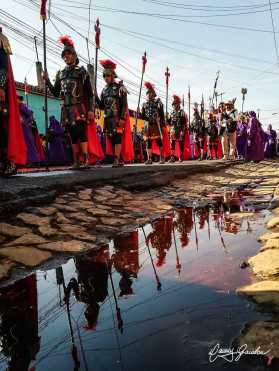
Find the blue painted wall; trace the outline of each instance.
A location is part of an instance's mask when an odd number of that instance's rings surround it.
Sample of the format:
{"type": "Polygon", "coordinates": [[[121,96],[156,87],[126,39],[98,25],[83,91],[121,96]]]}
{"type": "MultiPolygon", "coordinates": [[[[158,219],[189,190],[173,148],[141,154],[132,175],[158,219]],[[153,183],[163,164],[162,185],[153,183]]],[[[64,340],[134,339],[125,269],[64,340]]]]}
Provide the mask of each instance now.
{"type": "MultiPolygon", "coordinates": [[[[45,124],[44,113],[42,109],[44,105],[44,97],[43,95],[35,94],[30,92],[28,95],[28,102],[30,109],[34,112],[35,120],[36,120],[39,132],[43,134],[45,133],[45,124]]],[[[48,111],[49,117],[53,115],[59,120],[60,120],[60,112],[61,108],[60,105],[61,101],[53,98],[49,98],[48,101],[48,111]]],[[[24,96],[24,92],[20,90],[18,90],[19,95],[20,95],[24,96]]]]}

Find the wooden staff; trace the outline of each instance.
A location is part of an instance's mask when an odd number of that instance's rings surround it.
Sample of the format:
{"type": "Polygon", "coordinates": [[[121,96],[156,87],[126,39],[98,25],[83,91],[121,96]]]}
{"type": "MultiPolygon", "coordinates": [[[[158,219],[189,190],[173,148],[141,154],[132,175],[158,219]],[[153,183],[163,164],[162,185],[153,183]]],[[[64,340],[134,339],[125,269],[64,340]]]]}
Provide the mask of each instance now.
{"type": "Polygon", "coordinates": [[[170,74],[169,69],[167,66],[165,74],[166,80],[166,117],[167,119],[168,111],[168,103],[169,87],[169,82],[170,74]]]}
{"type": "Polygon", "coordinates": [[[147,55],[145,50],[143,57],[142,55],[142,73],[141,78],[140,89],[139,93],[137,109],[136,114],[135,124],[136,130],[136,134],[138,131],[138,116],[140,108],[140,104],[142,89],[144,75],[147,62],[147,55]]]}
{"type": "Polygon", "coordinates": [[[101,32],[99,18],[98,18],[95,25],[95,67],[94,82],[94,86],[93,105],[93,111],[95,115],[96,105],[96,101],[97,83],[97,76],[98,58],[98,54],[100,47],[100,36],[101,32]]]}

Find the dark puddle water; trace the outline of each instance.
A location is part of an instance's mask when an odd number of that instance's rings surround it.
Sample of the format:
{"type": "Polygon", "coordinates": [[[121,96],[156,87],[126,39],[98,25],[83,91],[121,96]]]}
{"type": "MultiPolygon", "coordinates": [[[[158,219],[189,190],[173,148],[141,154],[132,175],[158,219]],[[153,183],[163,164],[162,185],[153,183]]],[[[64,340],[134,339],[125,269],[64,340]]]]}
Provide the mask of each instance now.
{"type": "Polygon", "coordinates": [[[0,291],[1,296],[0,311],[1,370],[25,371],[29,370],[46,371],[66,371],[73,370],[110,371],[123,370],[128,371],[209,370],[253,370],[247,365],[243,368],[243,360],[231,364],[219,359],[209,364],[208,352],[218,341],[224,348],[229,347],[233,339],[237,338],[245,323],[258,319],[265,319],[269,316],[257,312],[256,308],[244,298],[236,296],[235,290],[238,286],[251,282],[251,271],[239,269],[240,262],[257,252],[259,247],[256,239],[263,231],[267,213],[261,212],[258,218],[235,220],[233,214],[247,209],[243,195],[231,193],[225,203],[216,195],[212,196],[217,202],[213,208],[191,208],[179,209],[145,227],[135,231],[126,236],[116,238],[108,245],[102,246],[99,251],[72,259],[59,268],[45,272],[40,271],[0,291]]]}

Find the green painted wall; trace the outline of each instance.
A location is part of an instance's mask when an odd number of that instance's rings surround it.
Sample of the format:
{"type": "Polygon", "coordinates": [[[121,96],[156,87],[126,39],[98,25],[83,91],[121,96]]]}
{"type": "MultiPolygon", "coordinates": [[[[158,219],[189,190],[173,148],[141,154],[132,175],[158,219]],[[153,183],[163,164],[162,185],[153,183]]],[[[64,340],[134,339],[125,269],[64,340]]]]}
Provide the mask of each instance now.
{"type": "MultiPolygon", "coordinates": [[[[40,133],[45,133],[45,122],[44,113],[42,109],[44,105],[44,96],[37,94],[29,93],[28,96],[28,103],[30,108],[34,113],[35,118],[40,133]]],[[[48,100],[48,111],[49,117],[53,115],[59,120],[60,120],[60,112],[61,108],[60,103],[62,102],[56,99],[50,98],[48,100]]],[[[20,95],[24,96],[24,92],[20,90],[18,90],[19,95],[20,95]]]]}

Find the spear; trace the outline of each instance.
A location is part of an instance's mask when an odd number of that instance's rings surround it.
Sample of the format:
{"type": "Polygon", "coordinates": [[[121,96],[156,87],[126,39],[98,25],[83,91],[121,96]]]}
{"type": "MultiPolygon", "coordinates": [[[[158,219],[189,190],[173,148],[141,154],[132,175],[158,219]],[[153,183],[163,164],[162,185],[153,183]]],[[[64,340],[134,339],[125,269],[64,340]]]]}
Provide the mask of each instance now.
{"type": "Polygon", "coordinates": [[[198,246],[199,248],[198,244],[198,240],[197,231],[196,224],[195,211],[196,213],[195,208],[193,208],[193,209],[192,213],[193,211],[194,226],[195,234],[195,238],[197,250],[198,252],[198,246]]]}
{"type": "Polygon", "coordinates": [[[180,275],[181,269],[181,265],[178,252],[175,233],[174,225],[173,228],[173,235],[175,248],[176,256],[176,267],[179,275],[180,275]]]}
{"type": "MultiPolygon", "coordinates": [[[[44,70],[46,73],[47,69],[47,65],[46,44],[46,6],[47,0],[41,0],[40,13],[41,18],[43,23],[43,58],[44,70]]],[[[45,123],[45,134],[46,138],[45,140],[46,156],[48,153],[48,140],[47,136],[48,124],[48,90],[46,81],[45,80],[44,87],[44,103],[45,123]]],[[[48,165],[47,168],[48,170],[48,165]]]]}
{"type": "Polygon", "coordinates": [[[96,104],[96,100],[97,84],[97,74],[98,58],[98,54],[100,47],[100,36],[101,32],[99,18],[97,18],[95,26],[95,67],[94,82],[94,86],[93,105],[93,111],[95,115],[96,104]]]}
{"type": "Polygon", "coordinates": [[[152,256],[149,245],[146,234],[143,226],[142,229],[144,236],[146,245],[148,249],[148,251],[150,258],[154,273],[156,280],[157,286],[157,290],[159,291],[161,290],[161,286],[162,286],[156,270],[152,256]]]}
{"type": "Polygon", "coordinates": [[[145,50],[143,57],[142,55],[142,73],[141,78],[140,89],[139,93],[137,109],[136,114],[135,125],[136,129],[136,133],[137,133],[138,125],[138,116],[140,108],[140,104],[142,89],[144,75],[147,62],[147,55],[145,50]]]}
{"type": "Polygon", "coordinates": [[[70,311],[69,298],[66,294],[66,286],[64,277],[63,268],[62,267],[58,267],[57,269],[56,267],[56,281],[58,285],[60,292],[60,285],[62,285],[64,293],[64,297],[65,297],[64,301],[66,305],[66,309],[67,317],[69,325],[71,338],[72,346],[71,352],[75,367],[74,370],[75,371],[79,370],[80,366],[80,363],[78,357],[78,353],[77,348],[75,344],[74,333],[73,328],[70,311]]]}
{"type": "Polygon", "coordinates": [[[167,119],[168,109],[168,102],[169,86],[169,82],[170,74],[169,69],[167,66],[165,74],[166,80],[166,117],[167,119]]]}
{"type": "Polygon", "coordinates": [[[216,92],[217,84],[219,79],[220,73],[220,71],[217,71],[216,77],[214,85],[212,100],[213,103],[214,101],[214,97],[216,97],[216,92]]]}
{"type": "Polygon", "coordinates": [[[109,274],[111,286],[112,288],[114,300],[115,301],[116,313],[118,325],[118,329],[119,329],[122,334],[123,332],[123,321],[122,319],[120,307],[119,308],[118,303],[115,290],[114,284],[111,271],[111,266],[110,268],[109,264],[107,260],[107,269],[109,274]]]}
{"type": "Polygon", "coordinates": [[[191,99],[190,84],[188,87],[188,116],[189,124],[190,126],[191,118],[191,99]]]}

